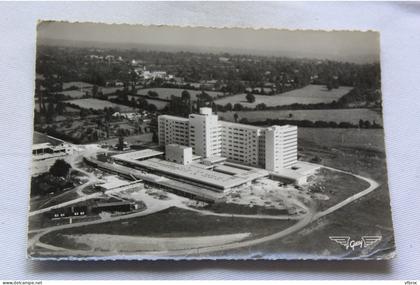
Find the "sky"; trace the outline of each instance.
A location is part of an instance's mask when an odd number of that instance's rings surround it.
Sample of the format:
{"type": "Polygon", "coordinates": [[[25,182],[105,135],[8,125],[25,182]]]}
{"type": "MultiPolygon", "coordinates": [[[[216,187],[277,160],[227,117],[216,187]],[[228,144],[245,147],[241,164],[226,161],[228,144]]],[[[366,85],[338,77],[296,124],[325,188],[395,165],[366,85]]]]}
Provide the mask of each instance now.
{"type": "Polygon", "coordinates": [[[38,26],[38,44],[52,44],[57,45],[61,44],[77,46],[92,46],[103,47],[105,42],[107,47],[120,48],[134,47],[170,51],[223,52],[260,55],[326,59],[362,63],[379,61],[379,33],[371,31],[366,32],[352,31],[327,31],[267,29],[217,28],[189,27],[129,25],[121,24],[80,23],[55,22],[41,22],[38,26]]]}

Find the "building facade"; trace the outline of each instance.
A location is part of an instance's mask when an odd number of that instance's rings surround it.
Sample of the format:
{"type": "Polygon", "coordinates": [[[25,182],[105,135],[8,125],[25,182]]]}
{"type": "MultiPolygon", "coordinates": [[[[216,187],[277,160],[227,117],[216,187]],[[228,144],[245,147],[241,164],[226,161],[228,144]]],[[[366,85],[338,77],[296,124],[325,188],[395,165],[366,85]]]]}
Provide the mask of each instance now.
{"type": "Polygon", "coordinates": [[[167,115],[162,115],[158,117],[158,131],[159,145],[164,146],[168,144],[176,144],[188,146],[190,142],[189,141],[189,119],[185,118],[167,115]]]}
{"type": "Polygon", "coordinates": [[[219,125],[218,116],[213,114],[210,108],[200,108],[200,114],[189,114],[189,144],[192,148],[194,154],[204,157],[212,157],[221,155],[221,138],[219,125]]]}
{"type": "Polygon", "coordinates": [[[290,168],[297,160],[297,127],[289,125],[265,127],[260,127],[223,121],[218,121],[218,116],[212,113],[211,108],[200,108],[200,114],[190,114],[188,119],[179,117],[165,115],[159,116],[158,120],[159,136],[159,145],[164,146],[171,144],[176,144],[190,146],[194,154],[205,158],[220,157],[224,157],[231,161],[243,164],[266,169],[274,172],[284,168],[290,168]]]}
{"type": "Polygon", "coordinates": [[[179,164],[186,165],[191,163],[193,157],[192,153],[192,149],[193,148],[182,145],[176,144],[167,144],[165,147],[165,159],[169,161],[175,162],[179,164]]]}

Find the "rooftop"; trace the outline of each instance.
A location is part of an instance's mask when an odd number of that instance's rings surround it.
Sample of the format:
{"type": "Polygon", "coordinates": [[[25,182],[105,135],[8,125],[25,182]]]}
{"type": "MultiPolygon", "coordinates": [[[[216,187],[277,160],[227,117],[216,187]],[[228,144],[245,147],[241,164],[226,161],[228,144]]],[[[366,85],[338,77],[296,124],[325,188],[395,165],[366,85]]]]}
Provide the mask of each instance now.
{"type": "Polygon", "coordinates": [[[186,149],[191,148],[191,147],[183,145],[177,144],[169,144],[165,146],[176,147],[182,149],[186,149]]]}
{"type": "Polygon", "coordinates": [[[221,189],[231,188],[242,184],[260,177],[268,175],[269,174],[265,170],[250,168],[250,170],[243,172],[239,175],[231,175],[210,170],[195,166],[195,164],[186,165],[182,165],[172,162],[156,158],[153,158],[141,161],[130,160],[129,162],[142,167],[162,173],[191,181],[221,189]]]}
{"type": "Polygon", "coordinates": [[[43,143],[33,144],[32,146],[32,150],[40,149],[51,148],[54,146],[51,143],[47,142],[48,143],[43,143]]]}
{"type": "Polygon", "coordinates": [[[293,166],[292,168],[283,168],[280,170],[271,173],[271,175],[285,178],[294,180],[298,180],[302,178],[302,177],[306,177],[313,174],[315,171],[321,167],[322,166],[318,164],[308,163],[310,162],[297,161],[293,166]]]}
{"type": "Polygon", "coordinates": [[[116,178],[112,176],[108,177],[106,182],[101,184],[97,184],[96,186],[100,187],[106,190],[110,190],[111,189],[134,184],[137,184],[130,181],[127,181],[116,178]]]}
{"type": "Polygon", "coordinates": [[[214,156],[212,157],[208,157],[203,159],[203,163],[207,163],[212,164],[219,163],[227,160],[226,159],[225,157],[218,156],[214,156]]]}
{"type": "Polygon", "coordinates": [[[163,118],[170,119],[174,120],[181,121],[189,122],[189,119],[187,118],[177,116],[167,115],[160,115],[159,118],[163,118]]]}
{"type": "Polygon", "coordinates": [[[135,161],[141,159],[148,158],[161,155],[163,154],[163,152],[150,149],[146,149],[142,150],[124,153],[112,156],[115,159],[131,161],[131,160],[135,161]]]}
{"type": "Polygon", "coordinates": [[[267,129],[264,127],[259,127],[251,125],[244,124],[231,122],[218,120],[220,125],[229,127],[229,126],[233,127],[237,126],[236,127],[244,129],[259,130],[267,129]]]}

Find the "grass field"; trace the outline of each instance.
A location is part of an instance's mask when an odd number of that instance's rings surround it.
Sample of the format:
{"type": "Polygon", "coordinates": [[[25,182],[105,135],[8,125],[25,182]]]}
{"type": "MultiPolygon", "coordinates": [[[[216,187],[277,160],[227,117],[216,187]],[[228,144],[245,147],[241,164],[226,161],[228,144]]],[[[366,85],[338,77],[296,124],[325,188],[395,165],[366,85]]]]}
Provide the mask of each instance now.
{"type": "MultiPolygon", "coordinates": [[[[148,88],[144,89],[139,89],[136,94],[143,95],[147,95],[149,90],[150,91],[154,91],[158,93],[158,98],[163,99],[170,99],[171,95],[174,95],[180,97],[181,97],[182,92],[186,89],[170,88],[148,88]]],[[[214,98],[217,98],[217,95],[222,96],[223,96],[223,92],[208,91],[204,91],[208,94],[214,98]]],[[[194,100],[196,99],[196,95],[201,93],[201,91],[199,90],[188,90],[191,96],[194,100]]]]}
{"type": "Polygon", "coordinates": [[[67,96],[75,99],[77,98],[81,98],[86,95],[86,93],[85,91],[77,90],[65,90],[63,91],[55,92],[54,94],[58,95],[59,94],[67,96]]]}
{"type": "MultiPolygon", "coordinates": [[[[332,147],[349,147],[353,148],[374,150],[383,152],[385,147],[384,144],[384,134],[383,129],[352,129],[330,128],[298,128],[298,139],[306,142],[310,142],[326,148],[327,150],[332,147]]],[[[305,145],[299,142],[299,146],[305,145]]]]}
{"type": "Polygon", "coordinates": [[[132,111],[132,108],[124,105],[113,103],[108,101],[90,98],[86,98],[88,99],[78,99],[65,101],[65,102],[77,105],[77,106],[88,109],[101,110],[102,110],[106,107],[118,108],[122,111],[132,111]]]}
{"type": "Polygon", "coordinates": [[[311,180],[309,188],[311,192],[318,193],[322,187],[321,194],[327,195],[330,198],[326,200],[317,200],[317,210],[321,211],[329,208],[351,196],[368,188],[370,184],[352,175],[335,171],[328,169],[322,168],[317,174],[316,176],[312,176],[312,182],[311,180]]]}
{"type": "MultiPolygon", "coordinates": [[[[228,254],[240,257],[245,256],[250,252],[258,251],[261,255],[286,258],[295,257],[298,252],[300,258],[317,258],[321,255],[326,258],[349,258],[364,255],[377,257],[381,255],[386,255],[395,250],[395,243],[392,225],[391,211],[384,150],[371,151],[366,149],[370,137],[372,142],[382,141],[379,145],[383,145],[383,134],[382,130],[363,130],[359,133],[352,130],[332,129],[311,129],[299,128],[299,137],[310,135],[313,140],[300,140],[299,145],[303,150],[299,153],[307,158],[317,155],[322,159],[321,164],[335,168],[353,172],[362,176],[372,178],[380,184],[379,188],[374,191],[329,215],[324,217],[301,230],[284,238],[247,248],[227,252],[211,254],[214,256],[221,256],[228,254]],[[338,244],[330,240],[328,236],[345,235],[359,241],[363,235],[382,235],[382,240],[376,248],[372,251],[357,248],[348,251],[338,244]],[[336,137],[340,137],[340,133],[347,137],[354,137],[351,144],[353,148],[346,145],[342,147],[336,144],[336,137]],[[334,144],[334,148],[328,147],[334,144]]],[[[340,185],[336,185],[338,190],[343,187],[340,185]]]]}
{"type": "Polygon", "coordinates": [[[63,141],[49,136],[45,134],[35,131],[34,130],[33,137],[33,144],[49,143],[53,145],[58,145],[62,143],[63,141]]]}
{"type": "Polygon", "coordinates": [[[234,115],[236,112],[239,116],[239,121],[241,118],[245,118],[250,122],[264,121],[267,119],[294,120],[324,121],[330,122],[331,121],[338,123],[342,122],[346,122],[354,124],[358,124],[360,119],[370,121],[371,123],[374,121],[379,124],[383,125],[382,115],[380,113],[370,109],[361,109],[334,109],[312,110],[274,110],[227,112],[218,112],[219,117],[223,117],[223,120],[230,121],[234,121],[234,115]]]}
{"type": "Polygon", "coordinates": [[[41,238],[41,241],[57,246],[80,249],[81,245],[71,242],[62,236],[70,234],[74,235],[93,234],[103,234],[116,233],[120,235],[141,236],[172,237],[178,237],[216,235],[232,234],[246,232],[250,232],[254,237],[274,232],[291,226],[296,221],[287,221],[238,218],[210,216],[204,216],[191,211],[174,208],[173,208],[151,215],[119,221],[79,227],[59,231],[50,233],[41,238]]]}
{"type": "Polygon", "coordinates": [[[92,88],[93,86],[93,84],[85,82],[79,81],[72,81],[70,82],[63,82],[62,86],[63,90],[65,90],[71,87],[75,86],[79,88],[92,88]]]}
{"type": "Polygon", "coordinates": [[[261,103],[263,103],[269,106],[273,106],[288,105],[296,103],[304,104],[327,103],[337,100],[350,91],[353,87],[341,87],[328,91],[324,85],[309,85],[302,88],[279,94],[270,96],[266,95],[255,95],[256,101],[250,104],[246,99],[246,94],[239,94],[215,100],[215,104],[225,105],[228,103],[234,104],[239,103],[244,106],[252,108],[261,103]]]}

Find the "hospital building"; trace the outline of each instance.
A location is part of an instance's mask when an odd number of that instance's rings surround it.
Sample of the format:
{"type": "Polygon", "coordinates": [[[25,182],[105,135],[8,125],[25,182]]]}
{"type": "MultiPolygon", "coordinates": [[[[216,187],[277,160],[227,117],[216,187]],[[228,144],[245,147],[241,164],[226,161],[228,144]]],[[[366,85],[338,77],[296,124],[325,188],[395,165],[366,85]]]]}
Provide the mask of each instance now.
{"type": "Polygon", "coordinates": [[[289,125],[264,127],[260,127],[223,121],[218,120],[218,116],[212,113],[212,109],[205,107],[200,109],[199,114],[190,114],[188,118],[166,115],[162,115],[158,117],[158,129],[159,145],[165,147],[168,145],[178,145],[191,147],[193,155],[210,159],[225,158],[229,161],[241,164],[265,169],[274,172],[286,168],[291,168],[297,161],[297,127],[289,125]]]}

